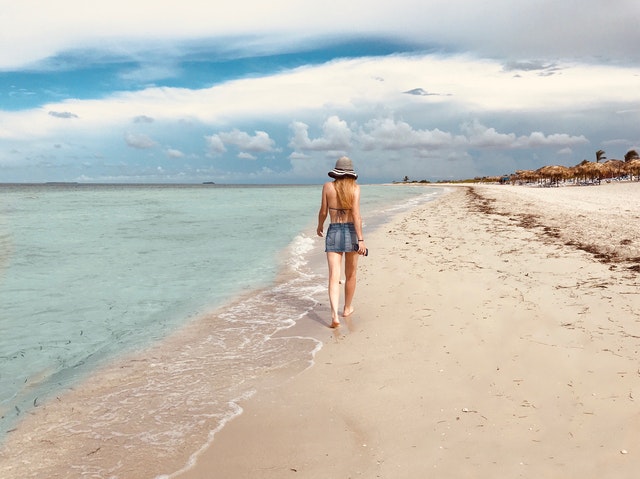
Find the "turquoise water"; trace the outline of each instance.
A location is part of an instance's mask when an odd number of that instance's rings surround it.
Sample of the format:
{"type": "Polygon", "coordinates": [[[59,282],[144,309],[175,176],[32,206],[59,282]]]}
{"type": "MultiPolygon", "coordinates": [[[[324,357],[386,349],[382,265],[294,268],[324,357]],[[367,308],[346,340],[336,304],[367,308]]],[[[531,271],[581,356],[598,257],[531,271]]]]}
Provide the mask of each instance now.
{"type": "MultiPolygon", "coordinates": [[[[220,365],[220,401],[214,404],[209,386],[201,392],[210,408],[217,408],[213,430],[235,413],[230,404],[251,389],[237,390],[264,362],[288,364],[295,353],[307,361],[318,345],[306,340],[295,345],[264,340],[279,330],[291,326],[318,303],[315,298],[324,293],[325,277],[309,269],[309,258],[322,249],[322,240],[314,236],[321,186],[294,186],[58,185],[18,186],[2,185],[0,193],[0,439],[28,413],[101,366],[129,352],[149,347],[203,314],[230,304],[218,314],[215,335],[206,340],[219,346],[205,351],[210,372],[220,365]],[[232,299],[246,294],[251,299],[232,304],[232,299]]],[[[395,212],[432,199],[438,189],[364,185],[362,207],[366,230],[395,212]]],[[[189,381],[184,368],[171,381],[189,381]]],[[[187,426],[167,425],[187,431],[187,426]]]]}

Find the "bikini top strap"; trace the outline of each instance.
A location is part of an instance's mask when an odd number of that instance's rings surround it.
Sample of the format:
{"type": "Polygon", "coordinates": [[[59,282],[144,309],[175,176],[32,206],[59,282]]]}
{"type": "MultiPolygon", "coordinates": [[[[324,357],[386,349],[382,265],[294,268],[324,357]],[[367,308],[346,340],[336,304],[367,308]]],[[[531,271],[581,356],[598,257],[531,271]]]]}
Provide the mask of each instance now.
{"type": "Polygon", "coordinates": [[[338,218],[342,218],[342,217],[347,215],[347,212],[351,210],[352,209],[328,207],[331,210],[333,210],[337,212],[337,214],[338,218]]]}

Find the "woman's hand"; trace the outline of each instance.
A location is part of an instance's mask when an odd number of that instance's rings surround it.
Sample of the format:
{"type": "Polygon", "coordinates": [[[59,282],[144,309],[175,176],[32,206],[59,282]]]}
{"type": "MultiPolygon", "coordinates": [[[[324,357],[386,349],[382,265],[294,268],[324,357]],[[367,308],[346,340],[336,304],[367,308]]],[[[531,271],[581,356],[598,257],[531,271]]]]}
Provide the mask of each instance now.
{"type": "Polygon", "coordinates": [[[319,237],[323,237],[323,228],[322,226],[318,226],[317,230],[317,234],[319,237]]]}

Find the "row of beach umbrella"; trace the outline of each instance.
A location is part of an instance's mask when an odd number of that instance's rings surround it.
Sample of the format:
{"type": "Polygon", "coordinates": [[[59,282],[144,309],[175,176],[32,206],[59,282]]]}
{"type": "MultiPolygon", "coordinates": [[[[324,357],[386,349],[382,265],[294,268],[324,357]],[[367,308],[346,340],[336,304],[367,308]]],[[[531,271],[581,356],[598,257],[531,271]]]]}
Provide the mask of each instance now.
{"type": "Polygon", "coordinates": [[[605,162],[595,162],[585,161],[573,167],[569,167],[558,165],[552,165],[544,166],[536,170],[518,170],[515,174],[510,177],[510,181],[535,182],[548,182],[555,185],[561,181],[572,180],[586,182],[600,181],[604,179],[613,179],[628,176],[633,180],[634,175],[638,179],[640,179],[640,159],[635,159],[625,162],[626,161],[612,159],[605,162]]]}

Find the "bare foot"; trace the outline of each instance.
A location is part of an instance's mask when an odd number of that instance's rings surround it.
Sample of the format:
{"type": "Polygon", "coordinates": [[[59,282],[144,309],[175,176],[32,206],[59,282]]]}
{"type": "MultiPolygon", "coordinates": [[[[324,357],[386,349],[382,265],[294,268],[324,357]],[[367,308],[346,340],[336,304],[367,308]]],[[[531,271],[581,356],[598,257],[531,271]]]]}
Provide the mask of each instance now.
{"type": "Polygon", "coordinates": [[[347,318],[345,317],[349,317],[354,311],[354,307],[346,308],[346,306],[343,312],[342,317],[347,318]]]}
{"type": "Polygon", "coordinates": [[[334,320],[334,322],[333,320],[330,326],[330,328],[336,328],[340,326],[340,322],[338,320],[334,320]]]}

